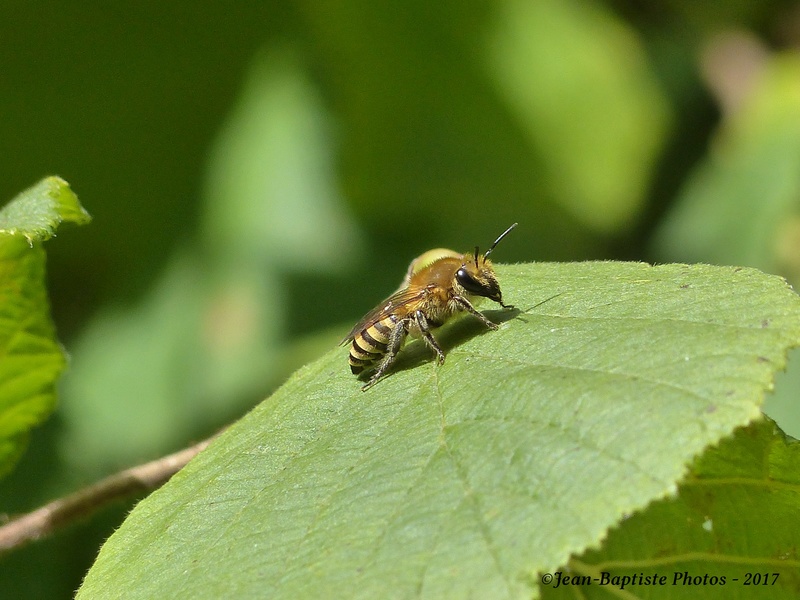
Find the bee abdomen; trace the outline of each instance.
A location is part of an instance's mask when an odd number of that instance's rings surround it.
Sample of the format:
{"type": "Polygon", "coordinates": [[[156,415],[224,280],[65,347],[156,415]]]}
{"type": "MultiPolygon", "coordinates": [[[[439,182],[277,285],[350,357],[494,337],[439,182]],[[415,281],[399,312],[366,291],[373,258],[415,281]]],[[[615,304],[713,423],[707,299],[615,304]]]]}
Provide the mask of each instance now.
{"type": "Polygon", "coordinates": [[[385,354],[391,333],[396,326],[396,319],[395,315],[390,315],[369,326],[354,336],[349,355],[349,363],[353,374],[359,374],[369,365],[380,358],[385,354]]]}

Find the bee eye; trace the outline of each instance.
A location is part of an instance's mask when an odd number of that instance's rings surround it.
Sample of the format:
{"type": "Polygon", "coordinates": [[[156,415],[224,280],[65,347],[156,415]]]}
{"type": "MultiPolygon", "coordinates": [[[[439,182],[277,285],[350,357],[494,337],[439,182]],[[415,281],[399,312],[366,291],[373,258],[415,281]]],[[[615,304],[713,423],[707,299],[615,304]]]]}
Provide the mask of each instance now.
{"type": "Polygon", "coordinates": [[[486,295],[486,286],[483,285],[470,275],[465,269],[461,268],[456,273],[456,278],[459,284],[467,291],[474,294],[482,295],[486,295]]]}

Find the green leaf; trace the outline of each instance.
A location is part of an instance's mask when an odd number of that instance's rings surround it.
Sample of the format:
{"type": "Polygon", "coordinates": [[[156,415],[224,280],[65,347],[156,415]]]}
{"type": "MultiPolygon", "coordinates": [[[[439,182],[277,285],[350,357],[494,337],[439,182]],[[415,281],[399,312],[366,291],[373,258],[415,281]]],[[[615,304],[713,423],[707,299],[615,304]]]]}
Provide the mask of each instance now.
{"type": "Polygon", "coordinates": [[[45,241],[54,235],[57,228],[62,222],[69,222],[81,225],[87,223],[92,219],[82,206],[66,181],[56,176],[50,176],[17,196],[0,211],[0,239],[7,239],[3,234],[14,237],[22,236],[31,244],[37,241],[45,241]]]}
{"type": "MultiPolygon", "coordinates": [[[[740,109],[727,115],[709,147],[708,154],[685,184],[676,202],[661,223],[653,244],[654,255],[665,261],[694,261],[745,265],[784,275],[795,286],[800,285],[800,212],[797,207],[800,196],[800,54],[791,52],[765,56],[765,62],[751,83],[752,90],[740,109]]],[[[797,398],[800,391],[800,363],[793,362],[775,396],[771,396],[764,410],[779,421],[786,432],[800,437],[800,413],[797,409],[797,398]]]]}
{"type": "MultiPolygon", "coordinates": [[[[664,577],[663,583],[644,585],[640,580],[629,583],[626,590],[638,596],[661,598],[748,599],[795,599],[800,589],[800,558],[797,554],[797,515],[800,508],[797,490],[800,483],[800,442],[786,437],[770,419],[766,418],[739,430],[730,438],[703,454],[680,487],[676,497],[655,502],[644,512],[634,515],[611,533],[600,550],[591,550],[570,563],[572,574],[617,577],[656,576],[664,577]],[[698,585],[697,577],[708,578],[698,585]]],[[[563,586],[566,597],[610,598],[609,585],[604,589],[594,582],[586,586],[563,586]]],[[[552,584],[543,588],[543,598],[557,598],[559,590],[552,584]]]]}
{"type": "Polygon", "coordinates": [[[784,367],[787,349],[800,343],[800,300],[781,279],[748,269],[705,266],[585,263],[497,266],[505,298],[521,310],[486,313],[502,324],[498,332],[486,331],[473,319],[463,318],[436,334],[449,356],[444,366],[437,366],[419,340],[408,345],[392,374],[365,393],[346,367],[346,349],[340,347],[296,373],[282,388],[231,428],[163,488],[140,503],[103,549],[79,592],[78,598],[224,597],[317,598],[530,598],[536,587],[536,573],[565,566],[570,556],[600,543],[610,528],[652,501],[673,494],[693,457],[755,418],[776,371],[784,367]]]}
{"type": "Polygon", "coordinates": [[[194,249],[184,246],[168,261],[161,277],[137,304],[98,311],[71,347],[72,366],[64,381],[60,456],[67,458],[72,470],[89,477],[127,463],[169,451],[178,440],[186,440],[239,412],[262,393],[285,379],[280,353],[284,351],[286,285],[274,285],[293,272],[331,273],[351,261],[357,247],[356,230],[336,190],[331,146],[323,102],[290,52],[274,50],[257,57],[249,71],[241,98],[212,150],[201,232],[202,260],[193,255],[194,249]]]}
{"type": "Polygon", "coordinates": [[[148,293],[134,306],[99,311],[70,346],[71,366],[60,387],[64,404],[59,414],[62,425],[59,442],[59,454],[72,470],[85,478],[98,477],[144,456],[158,456],[174,447],[175,439],[188,439],[200,420],[215,415],[214,407],[204,404],[200,380],[208,387],[196,357],[203,351],[201,309],[209,286],[203,284],[202,264],[184,252],[168,262],[164,272],[148,293]]]}
{"type": "Polygon", "coordinates": [[[257,57],[250,69],[240,99],[212,151],[208,177],[206,211],[203,230],[205,241],[218,260],[255,263],[259,270],[277,271],[335,271],[351,263],[357,248],[357,231],[338,192],[333,148],[329,134],[330,120],[324,109],[324,103],[297,60],[288,50],[274,49],[257,57]]]}
{"type": "Polygon", "coordinates": [[[25,447],[29,430],[44,420],[52,411],[56,400],[55,383],[64,367],[65,357],[56,339],[45,288],[45,255],[39,243],[51,237],[61,222],[85,223],[91,219],[65,181],[50,176],[15,198],[0,211],[0,477],[9,472],[25,447]]]}
{"type": "Polygon", "coordinates": [[[754,84],[754,91],[743,108],[727,119],[712,141],[708,156],[695,171],[684,187],[673,208],[663,221],[655,240],[655,251],[661,257],[671,260],[706,261],[723,264],[742,264],[789,275],[793,283],[800,282],[800,217],[797,200],[800,193],[800,55],[791,53],[772,57],[754,84]]]}
{"type": "Polygon", "coordinates": [[[668,106],[647,63],[646,51],[632,28],[599,3],[568,3],[555,0],[507,0],[498,3],[499,17],[489,45],[489,72],[511,112],[518,120],[543,163],[542,169],[558,202],[585,225],[603,234],[623,230],[639,212],[651,182],[651,174],[663,142],[669,118],[668,106]]]}

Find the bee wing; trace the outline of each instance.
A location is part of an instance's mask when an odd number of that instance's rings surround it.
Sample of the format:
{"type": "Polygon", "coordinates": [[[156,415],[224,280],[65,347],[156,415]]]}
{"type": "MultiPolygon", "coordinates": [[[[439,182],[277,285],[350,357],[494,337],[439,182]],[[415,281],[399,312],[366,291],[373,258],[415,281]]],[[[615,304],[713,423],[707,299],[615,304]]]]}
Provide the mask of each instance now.
{"type": "Polygon", "coordinates": [[[400,308],[417,301],[424,296],[426,292],[426,288],[422,287],[407,287],[393,294],[371,311],[364,316],[352,329],[340,344],[344,344],[352,340],[355,335],[391,314],[396,312],[400,308]]]}

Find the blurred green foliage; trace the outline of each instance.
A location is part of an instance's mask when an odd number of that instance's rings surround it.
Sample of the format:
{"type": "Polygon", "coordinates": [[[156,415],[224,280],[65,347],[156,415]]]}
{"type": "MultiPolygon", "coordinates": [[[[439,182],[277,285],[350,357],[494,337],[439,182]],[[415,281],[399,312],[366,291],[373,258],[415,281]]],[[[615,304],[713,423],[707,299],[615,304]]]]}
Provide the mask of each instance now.
{"type": "MultiPolygon", "coordinates": [[[[178,448],[211,432],[264,398],[292,369],[334,344],[350,324],[396,286],[409,260],[427,248],[485,246],[512,221],[521,223],[496,256],[499,261],[611,258],[744,264],[787,276],[796,286],[800,277],[800,115],[797,111],[800,13],[784,1],[748,2],[498,1],[380,4],[359,0],[302,2],[68,4],[46,1],[4,3],[0,16],[0,198],[12,198],[48,172],[68,179],[95,219],[92,226],[60,233],[48,246],[51,298],[57,329],[72,358],[55,419],[35,433],[31,450],[0,488],[0,511],[21,512],[118,468],[178,448]]],[[[2,559],[1,597],[70,597],[107,531],[92,523],[2,559]]],[[[778,384],[776,406],[766,408],[790,434],[800,433],[799,376],[791,370],[778,384]]]]}

